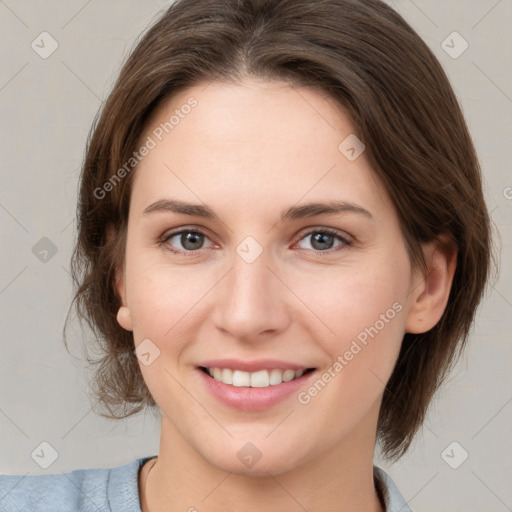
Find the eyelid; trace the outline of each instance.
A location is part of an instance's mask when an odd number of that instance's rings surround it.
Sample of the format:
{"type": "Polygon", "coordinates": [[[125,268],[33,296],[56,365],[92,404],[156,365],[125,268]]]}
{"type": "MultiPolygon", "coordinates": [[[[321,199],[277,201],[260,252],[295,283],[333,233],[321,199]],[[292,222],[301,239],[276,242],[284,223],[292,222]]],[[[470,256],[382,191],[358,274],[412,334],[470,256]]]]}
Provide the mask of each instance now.
{"type": "Polygon", "coordinates": [[[338,229],[326,227],[317,227],[315,228],[309,228],[301,234],[300,240],[305,237],[313,233],[326,233],[331,235],[336,236],[343,240],[346,243],[353,243],[353,238],[345,232],[338,229]]]}

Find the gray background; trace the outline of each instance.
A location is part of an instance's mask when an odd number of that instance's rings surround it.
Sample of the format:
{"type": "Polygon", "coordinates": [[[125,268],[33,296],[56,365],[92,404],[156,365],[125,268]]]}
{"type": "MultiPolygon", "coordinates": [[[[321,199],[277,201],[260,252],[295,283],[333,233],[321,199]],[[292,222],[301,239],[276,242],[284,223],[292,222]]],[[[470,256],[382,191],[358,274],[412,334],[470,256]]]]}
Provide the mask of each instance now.
{"type": "MultiPolygon", "coordinates": [[[[71,346],[75,359],[64,349],[61,332],[72,294],[69,265],[74,240],[77,179],[88,130],[101,101],[105,98],[136,37],[169,3],[162,0],[70,1],[0,0],[0,96],[1,156],[0,209],[2,252],[0,277],[1,345],[0,370],[0,473],[39,474],[91,467],[112,467],[158,452],[159,424],[148,412],[116,423],[93,413],[87,392],[88,374],[81,359],[79,332],[71,346]],[[59,43],[55,52],[44,60],[30,45],[45,30],[59,43]],[[47,470],[34,462],[44,440],[59,454],[47,470]]],[[[485,192],[496,228],[501,234],[501,274],[482,304],[467,352],[436,399],[424,427],[408,454],[390,467],[377,456],[376,463],[390,473],[414,511],[512,511],[512,392],[510,331],[512,326],[512,194],[511,151],[512,129],[512,38],[509,31],[512,20],[512,0],[477,0],[401,0],[390,2],[420,34],[444,65],[462,105],[479,154],[485,177],[485,192]],[[446,53],[441,43],[455,30],[470,44],[467,50],[455,59],[446,53]],[[470,455],[461,465],[465,451],[470,455]]],[[[461,40],[448,40],[453,52],[461,49],[461,40]]],[[[47,38],[40,52],[50,50],[51,41],[47,38]]]]}

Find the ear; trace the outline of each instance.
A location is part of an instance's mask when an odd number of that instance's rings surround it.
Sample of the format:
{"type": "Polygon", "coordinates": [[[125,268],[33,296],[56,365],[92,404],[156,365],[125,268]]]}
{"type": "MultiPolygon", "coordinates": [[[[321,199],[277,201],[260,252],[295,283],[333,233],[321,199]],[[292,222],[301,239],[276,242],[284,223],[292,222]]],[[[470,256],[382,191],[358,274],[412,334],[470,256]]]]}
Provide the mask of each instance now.
{"type": "MultiPolygon", "coordinates": [[[[131,314],[127,305],[126,294],[125,274],[123,268],[116,267],[115,276],[115,290],[121,303],[120,307],[117,314],[117,320],[120,326],[129,331],[133,331],[131,314]]],[[[115,229],[110,223],[106,230],[106,236],[109,244],[115,236],[115,229]]]]}
{"type": "Polygon", "coordinates": [[[423,251],[427,265],[426,273],[416,271],[410,293],[411,297],[410,306],[407,316],[405,327],[406,333],[421,333],[426,332],[435,326],[443,315],[447,304],[456,267],[457,251],[450,237],[442,235],[436,240],[423,245],[423,251]]]}

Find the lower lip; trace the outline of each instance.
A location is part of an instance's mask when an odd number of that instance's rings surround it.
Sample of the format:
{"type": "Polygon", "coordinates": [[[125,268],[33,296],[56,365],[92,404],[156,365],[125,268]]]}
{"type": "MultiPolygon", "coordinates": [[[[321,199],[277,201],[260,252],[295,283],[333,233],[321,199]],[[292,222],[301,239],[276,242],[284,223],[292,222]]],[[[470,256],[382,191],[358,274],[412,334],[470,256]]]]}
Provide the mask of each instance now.
{"type": "Polygon", "coordinates": [[[283,383],[262,388],[252,387],[239,387],[223,383],[209,376],[202,369],[197,369],[203,382],[209,390],[219,401],[228,406],[243,411],[261,411],[269,408],[283,401],[291,395],[297,392],[316,371],[311,371],[298,378],[283,383]]]}

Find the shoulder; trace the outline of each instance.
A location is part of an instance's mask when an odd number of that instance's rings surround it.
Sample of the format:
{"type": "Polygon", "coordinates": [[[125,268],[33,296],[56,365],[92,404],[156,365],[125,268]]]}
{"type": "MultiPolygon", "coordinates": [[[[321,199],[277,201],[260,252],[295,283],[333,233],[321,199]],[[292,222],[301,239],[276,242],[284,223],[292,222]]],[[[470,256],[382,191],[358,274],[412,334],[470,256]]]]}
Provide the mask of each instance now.
{"type": "Polygon", "coordinates": [[[102,468],[80,469],[62,473],[37,475],[25,474],[18,474],[12,475],[0,474],[0,511],[6,512],[140,512],[137,479],[139,468],[149,457],[134,460],[124,465],[113,468],[102,468]]]}
{"type": "Polygon", "coordinates": [[[390,475],[389,475],[382,469],[374,465],[374,479],[375,485],[386,506],[386,512],[412,512],[412,511],[405,499],[400,492],[390,475]]]}

